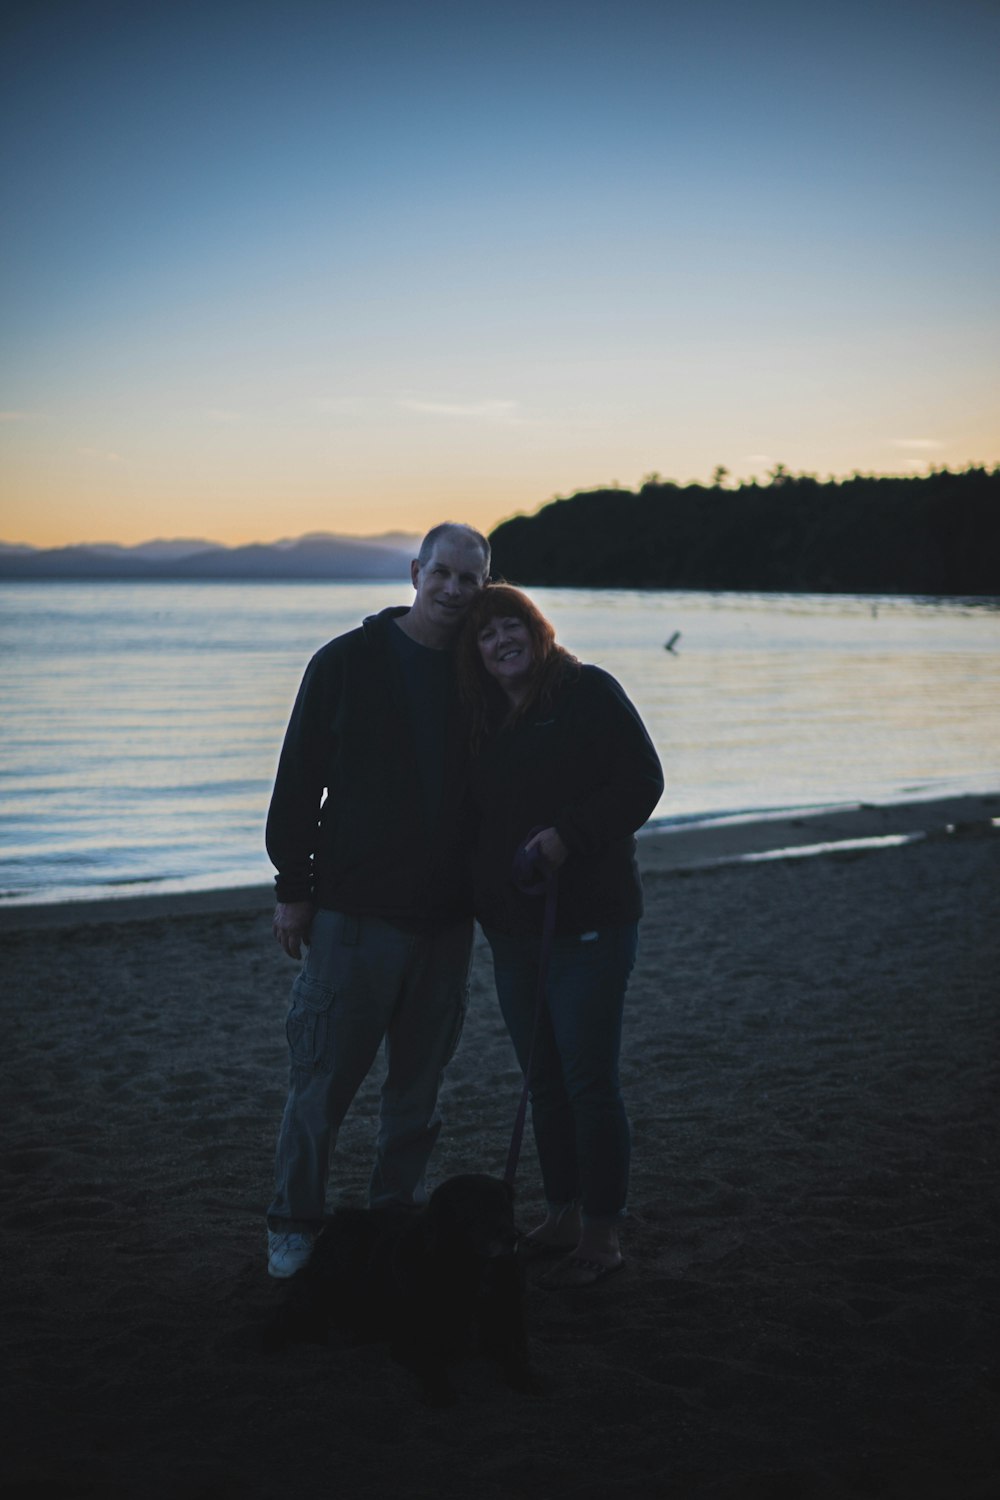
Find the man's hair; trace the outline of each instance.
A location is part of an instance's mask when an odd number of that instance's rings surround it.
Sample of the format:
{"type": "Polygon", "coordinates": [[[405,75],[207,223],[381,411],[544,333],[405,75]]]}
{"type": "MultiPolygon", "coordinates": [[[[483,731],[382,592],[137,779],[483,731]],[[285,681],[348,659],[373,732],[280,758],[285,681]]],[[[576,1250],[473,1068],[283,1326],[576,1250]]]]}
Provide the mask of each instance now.
{"type": "Polygon", "coordinates": [[[483,558],[483,582],[489,577],[491,562],[491,548],[488,539],[481,533],[465,523],[447,521],[432,528],[423,539],[418,552],[417,561],[420,567],[426,566],[437,542],[451,533],[460,533],[479,547],[483,558]]]}

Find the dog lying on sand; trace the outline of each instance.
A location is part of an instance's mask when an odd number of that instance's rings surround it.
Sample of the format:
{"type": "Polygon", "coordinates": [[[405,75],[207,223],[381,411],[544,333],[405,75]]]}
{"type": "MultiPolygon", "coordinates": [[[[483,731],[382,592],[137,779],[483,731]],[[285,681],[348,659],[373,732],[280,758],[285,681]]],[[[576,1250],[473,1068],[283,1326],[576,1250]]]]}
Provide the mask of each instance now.
{"type": "Polygon", "coordinates": [[[272,1352],[295,1342],[326,1343],[330,1328],[357,1342],[388,1340],[392,1356],[420,1378],[423,1399],[433,1406],[450,1405],[456,1398],[447,1367],[457,1358],[477,1350],[497,1360],[508,1384],[517,1391],[532,1392],[523,1304],[523,1271],[515,1250],[518,1237],[514,1223],[511,1186],[487,1175],[461,1175],[445,1181],[434,1192],[424,1209],[338,1210],[318,1239],[310,1262],[287,1283],[287,1297],[263,1335],[264,1348],[272,1352]]]}

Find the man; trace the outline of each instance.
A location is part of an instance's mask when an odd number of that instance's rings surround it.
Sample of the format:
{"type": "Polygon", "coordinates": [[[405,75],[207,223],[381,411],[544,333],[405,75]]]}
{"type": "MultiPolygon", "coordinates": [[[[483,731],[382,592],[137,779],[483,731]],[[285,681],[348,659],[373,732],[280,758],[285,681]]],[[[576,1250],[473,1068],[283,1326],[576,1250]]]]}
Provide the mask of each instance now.
{"type": "Polygon", "coordinates": [[[410,569],[415,595],[411,608],[388,608],[321,648],[307,667],[286,733],[267,822],[267,850],[277,872],[274,934],[288,956],[305,961],[294,983],[287,1025],[291,1082],[277,1147],[275,1196],[268,1211],[268,1272],[288,1278],[308,1262],[324,1213],[328,1164],[340,1124],[385,1039],[387,1067],[369,1204],[426,1202],[425,1169],[441,1125],[436,1100],[443,1072],[457,1045],[467,1002],[472,939],[471,907],[461,852],[461,803],[466,757],[451,651],[462,616],[489,575],[490,549],[486,538],[465,525],[446,523],[428,532],[410,569]]]}

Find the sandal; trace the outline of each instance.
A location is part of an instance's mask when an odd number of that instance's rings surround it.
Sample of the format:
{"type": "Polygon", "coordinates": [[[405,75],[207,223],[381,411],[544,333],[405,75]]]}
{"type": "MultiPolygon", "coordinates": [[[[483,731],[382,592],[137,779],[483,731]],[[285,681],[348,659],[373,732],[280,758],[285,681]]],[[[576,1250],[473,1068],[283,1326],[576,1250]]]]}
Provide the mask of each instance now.
{"type": "Polygon", "coordinates": [[[623,1269],[625,1264],[623,1259],[611,1264],[596,1261],[574,1254],[569,1254],[556,1267],[539,1279],[538,1285],[550,1290],[575,1289],[593,1286],[623,1269]]]}
{"type": "Polygon", "coordinates": [[[565,1257],[572,1248],[572,1244],[554,1242],[532,1234],[526,1234],[520,1239],[517,1245],[517,1256],[526,1264],[532,1263],[538,1260],[561,1256],[565,1257]]]}

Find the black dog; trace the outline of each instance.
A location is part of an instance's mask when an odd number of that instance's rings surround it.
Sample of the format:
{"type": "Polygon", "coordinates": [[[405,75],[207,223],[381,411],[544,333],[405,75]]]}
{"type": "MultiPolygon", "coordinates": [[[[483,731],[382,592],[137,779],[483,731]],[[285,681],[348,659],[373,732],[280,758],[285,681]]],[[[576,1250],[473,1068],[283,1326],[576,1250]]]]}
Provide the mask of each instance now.
{"type": "Polygon", "coordinates": [[[450,1361],[476,1349],[496,1359],[512,1389],[533,1391],[523,1311],[523,1274],[516,1250],[511,1186],[486,1175],[464,1175],[447,1180],[434,1191],[425,1209],[339,1210],[319,1237],[309,1264],[289,1281],[287,1298],[264,1335],[265,1348],[274,1350],[296,1341],[326,1343],[330,1327],[357,1341],[388,1340],[393,1357],[419,1376],[425,1400],[434,1405],[450,1405],[456,1397],[447,1372],[450,1361]]]}

